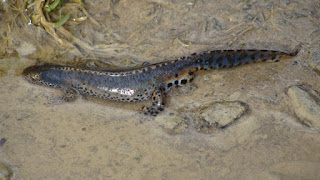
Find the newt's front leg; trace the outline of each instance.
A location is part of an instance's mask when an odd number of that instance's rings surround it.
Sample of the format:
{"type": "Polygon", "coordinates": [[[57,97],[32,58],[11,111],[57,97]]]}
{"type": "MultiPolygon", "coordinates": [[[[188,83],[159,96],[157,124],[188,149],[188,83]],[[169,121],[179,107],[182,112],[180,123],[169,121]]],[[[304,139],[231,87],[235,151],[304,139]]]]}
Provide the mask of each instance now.
{"type": "Polygon", "coordinates": [[[48,99],[48,103],[46,104],[58,104],[66,102],[71,102],[75,100],[76,99],[77,91],[76,91],[73,89],[66,89],[64,90],[63,91],[63,95],[61,96],[47,97],[48,99]]]}
{"type": "Polygon", "coordinates": [[[145,115],[157,116],[159,113],[160,112],[164,110],[165,106],[165,88],[162,86],[158,88],[153,92],[152,99],[152,105],[149,107],[142,106],[141,110],[145,115]]]}

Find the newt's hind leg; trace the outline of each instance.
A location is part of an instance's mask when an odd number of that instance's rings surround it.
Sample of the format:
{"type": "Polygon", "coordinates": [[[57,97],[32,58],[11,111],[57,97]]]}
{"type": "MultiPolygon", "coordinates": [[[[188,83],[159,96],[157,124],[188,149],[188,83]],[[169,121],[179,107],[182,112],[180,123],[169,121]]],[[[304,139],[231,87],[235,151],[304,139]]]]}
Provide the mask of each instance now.
{"type": "Polygon", "coordinates": [[[152,105],[149,107],[145,107],[145,106],[141,108],[141,111],[146,115],[148,115],[155,116],[159,114],[159,112],[163,111],[165,107],[165,91],[164,87],[159,87],[153,92],[152,99],[152,105]]]}

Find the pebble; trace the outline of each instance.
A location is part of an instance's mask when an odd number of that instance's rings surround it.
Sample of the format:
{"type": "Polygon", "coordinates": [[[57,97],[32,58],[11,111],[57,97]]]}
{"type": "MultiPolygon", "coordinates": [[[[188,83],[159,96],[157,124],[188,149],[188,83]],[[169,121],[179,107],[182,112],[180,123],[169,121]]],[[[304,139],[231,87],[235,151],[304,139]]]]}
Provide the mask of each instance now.
{"type": "Polygon", "coordinates": [[[218,127],[221,128],[225,127],[229,125],[244,114],[247,111],[248,107],[245,103],[241,102],[219,102],[211,105],[211,106],[204,109],[201,114],[202,118],[206,121],[212,126],[213,125],[218,127]]]}
{"type": "Polygon", "coordinates": [[[36,51],[36,47],[32,44],[27,42],[22,42],[20,46],[16,49],[19,54],[20,57],[24,57],[30,55],[36,51]]]}
{"type": "Polygon", "coordinates": [[[294,109],[295,113],[300,120],[301,123],[306,125],[310,127],[319,128],[320,130],[320,99],[319,94],[316,93],[316,92],[309,88],[300,86],[293,86],[289,88],[287,92],[289,96],[294,109]]]}

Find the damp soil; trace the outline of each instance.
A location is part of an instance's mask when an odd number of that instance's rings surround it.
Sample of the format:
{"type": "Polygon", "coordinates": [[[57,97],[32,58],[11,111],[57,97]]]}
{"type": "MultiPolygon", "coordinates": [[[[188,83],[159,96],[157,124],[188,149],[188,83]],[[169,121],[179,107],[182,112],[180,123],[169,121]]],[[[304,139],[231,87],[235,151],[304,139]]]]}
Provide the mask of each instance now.
{"type": "Polygon", "coordinates": [[[31,10],[26,11],[23,1],[0,1],[0,12],[4,13],[0,19],[0,161],[9,171],[7,178],[22,179],[197,179],[320,179],[320,130],[301,124],[286,92],[289,87],[297,85],[305,85],[320,93],[320,77],[318,71],[309,66],[310,54],[319,53],[320,31],[320,4],[317,0],[243,1],[173,0],[127,1],[117,0],[103,1],[84,1],[84,8],[91,17],[78,24],[66,24],[62,26],[81,41],[76,42],[67,38],[68,46],[60,43],[42,27],[29,21],[31,10]],[[59,90],[32,85],[25,81],[21,75],[23,69],[38,62],[46,62],[64,64],[76,64],[80,62],[90,68],[116,67],[125,68],[140,66],[145,62],[154,63],[189,55],[194,52],[219,49],[269,49],[289,52],[298,44],[303,47],[296,57],[278,62],[258,63],[230,69],[197,73],[193,83],[181,89],[173,89],[168,96],[168,101],[165,111],[156,118],[149,117],[139,114],[138,110],[141,104],[113,103],[79,96],[74,103],[48,104],[48,98],[60,95],[59,90]],[[206,122],[201,116],[202,109],[212,104],[234,101],[244,103],[248,110],[230,124],[222,128],[206,122]],[[80,46],[81,42],[85,42],[89,46],[80,46]]]}

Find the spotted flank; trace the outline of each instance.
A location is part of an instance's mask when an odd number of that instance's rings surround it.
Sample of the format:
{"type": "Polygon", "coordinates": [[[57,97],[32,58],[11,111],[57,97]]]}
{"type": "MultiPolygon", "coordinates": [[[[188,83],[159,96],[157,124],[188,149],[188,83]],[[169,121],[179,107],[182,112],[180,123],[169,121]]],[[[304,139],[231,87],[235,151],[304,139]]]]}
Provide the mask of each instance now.
{"type": "Polygon", "coordinates": [[[123,70],[93,70],[89,69],[58,65],[44,63],[26,68],[23,72],[24,77],[30,82],[36,84],[50,87],[59,88],[65,91],[65,95],[61,99],[65,101],[71,101],[75,98],[75,94],[87,95],[98,98],[123,102],[140,102],[152,98],[152,105],[149,107],[142,107],[141,110],[144,114],[155,116],[165,108],[165,96],[172,87],[177,87],[193,81],[196,72],[202,70],[209,70],[229,68],[250,63],[271,60],[276,61],[294,56],[296,56],[300,49],[300,45],[291,53],[287,53],[278,51],[266,50],[218,50],[203,52],[198,54],[194,53],[187,57],[182,57],[176,60],[169,61],[153,64],[144,63],[140,68],[136,68],[123,70]]]}

